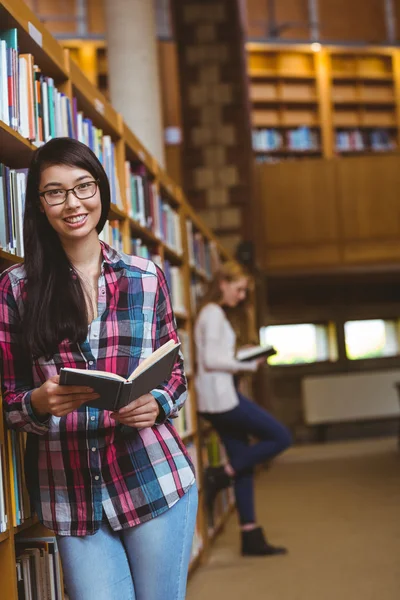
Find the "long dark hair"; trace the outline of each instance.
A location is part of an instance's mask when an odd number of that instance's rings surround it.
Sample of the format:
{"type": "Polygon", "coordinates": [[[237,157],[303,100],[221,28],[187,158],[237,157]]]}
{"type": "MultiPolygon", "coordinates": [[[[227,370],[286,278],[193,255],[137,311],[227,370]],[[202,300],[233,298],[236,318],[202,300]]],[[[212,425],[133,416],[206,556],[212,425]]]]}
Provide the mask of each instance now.
{"type": "Polygon", "coordinates": [[[85,145],[71,138],[57,138],[50,141],[35,151],[30,166],[27,181],[23,232],[25,253],[24,264],[27,278],[23,320],[23,329],[26,343],[29,351],[34,358],[45,356],[48,360],[55,353],[60,342],[66,339],[72,342],[83,342],[87,336],[88,316],[84,292],[79,278],[73,275],[70,262],[55,231],[50,224],[45,214],[40,210],[39,186],[42,169],[52,165],[63,165],[85,169],[98,181],[102,207],[101,216],[96,228],[98,233],[102,232],[110,207],[110,190],[107,176],[101,164],[93,152],[85,145]]]}

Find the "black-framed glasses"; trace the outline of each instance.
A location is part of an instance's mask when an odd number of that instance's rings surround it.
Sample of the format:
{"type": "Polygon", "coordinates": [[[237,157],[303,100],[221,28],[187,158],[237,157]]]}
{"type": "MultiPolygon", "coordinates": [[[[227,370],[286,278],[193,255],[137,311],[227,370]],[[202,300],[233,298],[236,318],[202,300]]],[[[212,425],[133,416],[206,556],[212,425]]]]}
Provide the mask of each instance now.
{"type": "Polygon", "coordinates": [[[98,187],[98,180],[83,182],[69,189],[51,189],[43,192],[39,192],[39,196],[43,197],[46,202],[49,206],[55,206],[64,203],[66,200],[69,192],[73,193],[75,197],[82,200],[89,199],[95,195],[98,187]]]}

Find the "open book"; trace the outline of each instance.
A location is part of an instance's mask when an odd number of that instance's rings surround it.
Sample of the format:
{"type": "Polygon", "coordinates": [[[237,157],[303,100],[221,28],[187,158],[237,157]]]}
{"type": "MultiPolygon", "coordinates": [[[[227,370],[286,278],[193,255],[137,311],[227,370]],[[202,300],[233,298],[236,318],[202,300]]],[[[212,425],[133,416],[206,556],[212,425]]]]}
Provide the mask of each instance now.
{"type": "Polygon", "coordinates": [[[90,387],[101,396],[96,399],[88,402],[88,406],[104,410],[117,411],[134,400],[147,393],[165,381],[169,379],[179,351],[180,344],[170,340],[141,362],[127,380],[116,374],[103,371],[66,368],[60,368],[60,385],[86,386],[90,387]]]}
{"type": "Polygon", "coordinates": [[[274,347],[270,346],[256,346],[249,348],[244,348],[238,351],[236,355],[237,360],[244,362],[244,361],[248,361],[264,357],[267,358],[276,354],[277,352],[274,347]]]}

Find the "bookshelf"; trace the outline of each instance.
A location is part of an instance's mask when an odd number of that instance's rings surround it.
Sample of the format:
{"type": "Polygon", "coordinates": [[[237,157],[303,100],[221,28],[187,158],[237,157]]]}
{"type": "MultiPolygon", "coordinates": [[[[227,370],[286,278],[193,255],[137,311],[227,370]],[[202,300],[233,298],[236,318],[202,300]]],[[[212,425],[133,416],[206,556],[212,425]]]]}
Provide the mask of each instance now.
{"type": "MultiPolygon", "coordinates": [[[[63,108],[59,123],[60,131],[54,130],[53,134],[72,135],[88,143],[102,160],[114,188],[108,222],[102,234],[104,240],[128,253],[134,252],[154,260],[165,270],[168,278],[179,331],[182,338],[188,372],[189,399],[176,425],[195,463],[199,482],[200,502],[191,571],[200,563],[218,527],[210,531],[202,507],[202,460],[204,443],[197,419],[194,379],[194,352],[193,329],[198,297],[220,261],[232,258],[194,211],[180,189],[149,153],[102,94],[84,75],[71,59],[68,51],[61,48],[21,0],[4,0],[0,8],[2,30],[16,28],[20,53],[32,55],[34,64],[40,69],[39,85],[42,92],[51,87],[49,102],[57,109],[57,101],[63,108]]],[[[17,600],[16,543],[23,537],[50,535],[30,512],[22,474],[23,434],[11,434],[5,429],[2,411],[0,410],[1,491],[4,497],[4,511],[7,517],[0,532],[0,577],[3,593],[8,600],[17,600]]],[[[51,133],[50,112],[43,109],[41,126],[36,122],[34,135],[29,131],[27,137],[21,134],[20,123],[7,124],[0,118],[0,163],[10,169],[3,172],[3,180],[19,176],[13,171],[26,169],[35,147],[51,133]]],[[[0,270],[23,260],[14,239],[19,226],[17,217],[10,231],[0,231],[0,270]]],[[[216,514],[219,528],[232,508],[232,498],[221,502],[216,514]]],[[[11,199],[17,216],[23,190],[18,188],[11,199]]],[[[214,441],[214,453],[220,451],[218,442],[214,441]]]]}
{"type": "Polygon", "coordinates": [[[331,46],[316,47],[314,52],[310,44],[275,45],[271,44],[249,43],[247,47],[249,87],[254,153],[258,162],[304,157],[322,157],[345,156],[363,153],[393,152],[400,146],[400,50],[394,47],[354,48],[331,46]]]}

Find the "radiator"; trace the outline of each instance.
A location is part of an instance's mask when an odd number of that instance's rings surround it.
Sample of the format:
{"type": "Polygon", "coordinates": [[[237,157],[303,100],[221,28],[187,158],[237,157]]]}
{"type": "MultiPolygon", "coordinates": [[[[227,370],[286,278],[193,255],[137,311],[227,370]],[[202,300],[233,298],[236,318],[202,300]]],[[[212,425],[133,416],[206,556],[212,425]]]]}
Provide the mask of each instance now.
{"type": "Polygon", "coordinates": [[[329,423],[348,422],[360,420],[370,420],[400,417],[400,404],[396,384],[400,382],[400,370],[396,370],[351,374],[339,374],[323,376],[305,377],[302,382],[302,395],[304,418],[306,423],[310,425],[329,423]]]}

